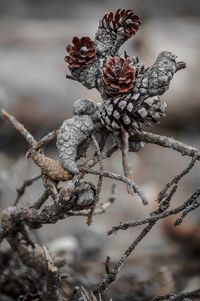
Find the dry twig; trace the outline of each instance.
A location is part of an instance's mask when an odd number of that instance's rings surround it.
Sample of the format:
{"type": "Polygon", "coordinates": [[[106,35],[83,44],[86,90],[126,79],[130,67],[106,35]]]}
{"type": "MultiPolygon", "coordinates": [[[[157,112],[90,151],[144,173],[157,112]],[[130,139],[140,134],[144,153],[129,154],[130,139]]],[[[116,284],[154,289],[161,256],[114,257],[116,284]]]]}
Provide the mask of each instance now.
{"type": "MultiPolygon", "coordinates": [[[[122,162],[123,166],[124,174],[129,180],[133,181],[133,171],[128,159],[129,147],[129,134],[123,130],[122,130],[121,134],[122,148],[121,146],[122,156],[122,162]]],[[[132,195],[134,194],[134,192],[133,188],[129,185],[127,185],[127,192],[132,195]]]]}

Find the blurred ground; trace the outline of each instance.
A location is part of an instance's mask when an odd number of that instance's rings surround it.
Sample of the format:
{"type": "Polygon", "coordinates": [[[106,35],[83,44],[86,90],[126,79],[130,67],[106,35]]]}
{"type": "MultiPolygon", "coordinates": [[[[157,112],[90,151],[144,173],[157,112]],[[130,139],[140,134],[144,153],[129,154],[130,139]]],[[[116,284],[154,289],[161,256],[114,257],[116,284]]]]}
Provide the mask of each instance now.
{"type": "MultiPolygon", "coordinates": [[[[67,117],[72,116],[71,110],[73,101],[82,97],[87,97],[100,102],[100,95],[94,90],[88,90],[76,82],[66,80],[65,75],[68,71],[64,61],[65,51],[65,45],[70,43],[74,35],[94,37],[98,22],[105,12],[119,8],[130,8],[135,10],[141,17],[143,24],[136,37],[126,43],[125,47],[130,55],[138,55],[147,65],[151,65],[160,51],[167,50],[172,52],[187,63],[187,69],[179,72],[175,76],[169,90],[163,98],[168,104],[167,117],[161,120],[161,124],[149,129],[153,132],[171,136],[193,146],[200,147],[199,135],[200,123],[199,119],[200,101],[200,18],[200,2],[195,0],[189,1],[184,0],[128,1],[117,0],[109,1],[81,1],[75,0],[71,2],[63,1],[22,1],[0,0],[0,106],[12,113],[19,119],[39,138],[58,126],[67,117]]],[[[150,205],[144,208],[137,197],[132,198],[126,195],[126,187],[121,184],[117,201],[106,214],[95,218],[92,227],[87,228],[85,218],[71,218],[54,225],[44,226],[38,234],[42,244],[49,242],[55,238],[71,235],[76,241],[79,247],[87,253],[93,254],[97,264],[101,266],[108,254],[114,263],[138,233],[137,229],[126,231],[107,238],[106,233],[114,224],[146,216],[149,211],[154,207],[154,200],[161,187],[189,162],[189,158],[182,158],[179,154],[151,145],[146,145],[142,151],[137,154],[131,154],[131,161],[134,171],[136,181],[145,190],[151,201],[150,205]]],[[[16,189],[26,177],[36,176],[38,171],[31,161],[25,159],[26,148],[21,137],[0,118],[0,160],[1,164],[0,195],[0,205],[2,209],[12,204],[16,196],[16,189]]],[[[159,266],[166,265],[174,271],[175,267],[173,259],[178,257],[180,245],[168,240],[163,225],[159,224],[141,244],[136,251],[130,262],[142,257],[141,262],[154,260],[157,256],[161,256],[173,254],[171,261],[158,260],[155,266],[155,274],[159,274],[159,266]]],[[[199,186],[199,162],[193,170],[180,186],[174,202],[182,201],[199,186]]],[[[127,277],[133,281],[134,277],[148,277],[148,268],[134,262],[123,273],[124,283],[128,283],[127,277]]],[[[23,198],[22,203],[30,204],[40,195],[42,183],[38,182],[31,187],[23,198]]],[[[122,172],[119,152],[107,163],[106,169],[110,169],[116,172],[122,172]]],[[[104,194],[101,201],[106,201],[110,193],[111,182],[104,180],[104,194]]],[[[198,225],[200,221],[197,210],[185,221],[198,225]]],[[[200,281],[195,271],[188,278],[193,281],[191,285],[199,285],[200,281]]],[[[52,146],[47,150],[51,156],[56,157],[56,149],[52,146]]],[[[188,283],[185,279],[180,286],[181,291],[188,283]]],[[[181,262],[180,257],[178,263],[180,270],[181,262]]],[[[131,291],[131,285],[126,289],[131,291]]],[[[118,298],[113,300],[127,300],[118,298]]]]}

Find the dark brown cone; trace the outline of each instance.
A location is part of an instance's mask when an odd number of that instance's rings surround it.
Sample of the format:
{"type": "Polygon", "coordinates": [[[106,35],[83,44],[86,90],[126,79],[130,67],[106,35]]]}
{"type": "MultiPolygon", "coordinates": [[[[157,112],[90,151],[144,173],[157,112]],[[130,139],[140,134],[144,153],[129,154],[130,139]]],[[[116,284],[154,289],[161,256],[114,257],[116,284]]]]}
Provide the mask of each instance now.
{"type": "Polygon", "coordinates": [[[101,26],[106,29],[108,29],[116,34],[119,28],[124,28],[124,34],[126,38],[129,38],[136,34],[141,24],[139,16],[135,15],[133,11],[129,9],[128,10],[122,9],[118,9],[114,15],[112,12],[105,14],[101,22],[101,26]]]}
{"type": "Polygon", "coordinates": [[[40,296],[42,295],[36,294],[27,293],[26,295],[22,296],[21,295],[18,299],[18,301],[43,301],[42,297],[40,296]]]}
{"type": "Polygon", "coordinates": [[[88,37],[82,37],[80,40],[78,37],[74,37],[72,41],[73,45],[67,45],[66,49],[69,54],[69,55],[65,57],[65,60],[68,64],[69,62],[70,67],[75,68],[76,68],[87,65],[93,61],[96,54],[96,51],[94,45],[94,41],[93,41],[88,37]]]}
{"type": "Polygon", "coordinates": [[[135,68],[130,66],[131,60],[129,59],[124,59],[118,56],[116,56],[110,60],[108,60],[106,64],[108,66],[103,69],[103,75],[102,79],[105,90],[107,94],[111,95],[115,95],[125,93],[132,89],[134,80],[135,68]]]}
{"type": "Polygon", "coordinates": [[[144,97],[140,98],[138,93],[134,95],[129,94],[128,95],[115,97],[108,100],[103,103],[99,110],[99,117],[101,118],[101,122],[109,129],[114,130],[121,130],[122,128],[128,131],[137,130],[141,129],[141,125],[142,123],[149,127],[152,123],[156,123],[160,117],[165,115],[164,113],[166,105],[165,103],[161,103],[159,96],[148,97],[144,97]]]}

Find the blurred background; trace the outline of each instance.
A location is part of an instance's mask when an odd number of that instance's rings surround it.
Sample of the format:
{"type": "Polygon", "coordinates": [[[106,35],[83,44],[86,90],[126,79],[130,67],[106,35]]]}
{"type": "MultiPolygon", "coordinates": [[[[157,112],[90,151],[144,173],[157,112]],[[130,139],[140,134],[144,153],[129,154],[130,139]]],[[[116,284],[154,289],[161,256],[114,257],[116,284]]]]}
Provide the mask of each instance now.
{"type": "MultiPolygon", "coordinates": [[[[137,35],[124,45],[130,56],[137,55],[147,66],[152,64],[159,53],[164,50],[170,51],[187,63],[187,68],[177,73],[174,77],[169,90],[162,98],[167,104],[167,116],[161,120],[161,124],[145,130],[170,136],[196,147],[200,147],[200,84],[200,2],[196,0],[101,0],[72,1],[34,0],[0,0],[0,106],[14,115],[39,139],[53,129],[58,128],[64,119],[72,116],[72,103],[79,98],[85,97],[101,102],[100,96],[96,90],[88,90],[77,82],[64,78],[69,71],[64,60],[66,54],[65,46],[71,43],[73,36],[94,38],[100,20],[107,11],[115,11],[119,8],[133,9],[141,18],[142,25],[137,35]]],[[[36,234],[40,242],[50,244],[53,249],[64,248],[72,262],[75,254],[81,258],[90,256],[78,278],[81,283],[88,281],[96,283],[103,272],[103,263],[107,255],[111,256],[111,262],[115,262],[137,234],[139,229],[129,230],[107,238],[106,233],[114,224],[144,217],[156,206],[155,199],[158,193],[168,181],[185,167],[189,159],[169,150],[152,145],[147,145],[138,153],[130,153],[130,160],[134,170],[135,180],[145,191],[150,201],[150,205],[144,208],[137,197],[127,196],[125,186],[121,184],[116,202],[105,215],[95,217],[93,225],[88,229],[85,218],[71,218],[54,225],[45,226],[36,234]],[[59,242],[55,240],[56,236],[60,238],[59,242]]],[[[120,282],[125,286],[123,298],[117,293],[113,300],[129,300],[135,284],[139,292],[143,284],[150,280],[152,267],[159,278],[161,266],[167,267],[174,274],[181,273],[183,267],[181,254],[180,250],[185,250],[185,231],[195,229],[198,235],[193,237],[192,254],[200,249],[199,232],[200,219],[198,210],[187,218],[180,233],[172,229],[171,222],[160,223],[140,245],[130,260],[134,265],[125,266],[120,282]]],[[[16,190],[26,178],[35,176],[39,172],[31,160],[25,160],[25,154],[28,148],[21,137],[0,116],[0,204],[1,210],[14,202],[17,194],[16,190]]],[[[181,183],[173,203],[183,202],[199,186],[200,176],[200,164],[197,162],[192,172],[181,183]]],[[[198,275],[199,263],[197,258],[195,262],[198,269],[186,267],[189,278],[179,278],[179,290],[184,290],[187,286],[191,289],[200,284],[200,279],[198,275]]],[[[43,187],[39,181],[28,189],[20,204],[30,204],[40,196],[43,187]]],[[[107,162],[106,169],[122,174],[120,162],[121,153],[117,153],[107,162]]],[[[103,186],[102,203],[110,196],[112,182],[105,180],[103,186]]],[[[56,158],[55,144],[51,144],[46,150],[49,155],[56,158]]],[[[157,287],[151,285],[149,289],[156,291],[157,287]]],[[[116,293],[119,288],[114,285],[113,289],[116,293]]]]}

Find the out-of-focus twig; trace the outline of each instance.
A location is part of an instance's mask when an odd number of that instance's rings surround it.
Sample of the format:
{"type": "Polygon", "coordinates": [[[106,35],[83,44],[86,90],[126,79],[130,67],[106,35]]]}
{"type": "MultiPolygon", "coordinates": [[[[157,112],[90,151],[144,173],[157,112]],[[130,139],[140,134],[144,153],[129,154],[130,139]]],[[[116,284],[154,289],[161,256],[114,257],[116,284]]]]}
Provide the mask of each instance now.
{"type": "Polygon", "coordinates": [[[182,293],[178,295],[174,294],[173,293],[159,296],[153,298],[149,301],[156,301],[167,300],[180,301],[185,299],[183,298],[188,298],[192,297],[197,296],[200,294],[200,288],[197,289],[192,291],[182,293]]]}
{"type": "Polygon", "coordinates": [[[21,134],[29,144],[33,147],[35,147],[37,143],[37,142],[27,129],[13,116],[8,113],[3,109],[2,108],[2,113],[3,117],[9,121],[15,128],[15,129],[21,133],[21,134]]]}
{"type": "Polygon", "coordinates": [[[35,177],[24,181],[24,182],[20,188],[16,189],[18,194],[16,199],[14,203],[14,207],[15,206],[17,205],[19,200],[24,193],[27,186],[29,186],[33,184],[33,182],[34,182],[41,178],[41,175],[39,175],[35,177]]]}
{"type": "Polygon", "coordinates": [[[43,248],[46,261],[46,275],[47,287],[46,300],[51,301],[62,301],[59,291],[58,287],[59,281],[59,273],[58,269],[54,264],[52,259],[46,247],[44,246],[43,248]]]}

